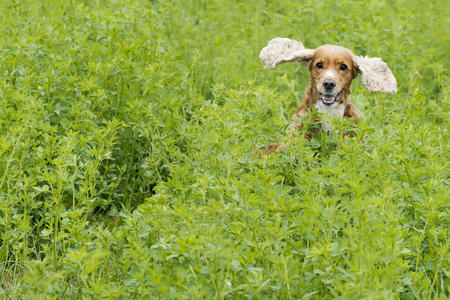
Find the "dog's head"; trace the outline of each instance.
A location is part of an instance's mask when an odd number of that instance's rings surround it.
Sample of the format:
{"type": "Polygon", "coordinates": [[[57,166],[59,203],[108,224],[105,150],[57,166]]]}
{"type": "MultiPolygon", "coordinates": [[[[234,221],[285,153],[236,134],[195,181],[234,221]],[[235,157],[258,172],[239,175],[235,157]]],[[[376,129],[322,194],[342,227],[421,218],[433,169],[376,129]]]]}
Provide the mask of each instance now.
{"type": "Polygon", "coordinates": [[[294,40],[283,38],[276,38],[269,42],[268,46],[262,49],[259,57],[264,66],[271,69],[275,68],[279,64],[285,62],[298,62],[309,67],[311,74],[311,86],[316,92],[318,99],[315,101],[321,101],[327,106],[339,101],[343,96],[348,94],[352,80],[360,73],[360,78],[364,87],[368,90],[377,92],[390,93],[396,93],[397,89],[397,83],[391,71],[383,61],[379,58],[360,57],[355,55],[349,50],[340,46],[328,45],[321,46],[316,49],[305,49],[302,43],[294,40]]]}
{"type": "Polygon", "coordinates": [[[342,96],[348,94],[349,92],[351,81],[356,77],[357,72],[353,53],[349,50],[339,46],[325,45],[316,49],[310,60],[309,67],[311,74],[311,80],[312,86],[315,90],[320,100],[326,105],[330,105],[340,100],[342,96]]]}

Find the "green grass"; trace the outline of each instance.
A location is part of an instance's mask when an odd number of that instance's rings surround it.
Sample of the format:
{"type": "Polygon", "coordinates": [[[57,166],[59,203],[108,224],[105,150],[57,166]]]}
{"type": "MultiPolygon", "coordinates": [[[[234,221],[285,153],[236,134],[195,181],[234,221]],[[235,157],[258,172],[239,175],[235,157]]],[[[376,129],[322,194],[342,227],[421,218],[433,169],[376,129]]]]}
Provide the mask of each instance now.
{"type": "MultiPolygon", "coordinates": [[[[246,1],[152,1],[136,0],[58,1],[4,0],[0,5],[0,253],[0,298],[64,298],[261,299],[362,299],[408,299],[449,298],[449,188],[448,137],[450,13],[446,1],[246,1]],[[295,145],[283,153],[262,158],[252,157],[253,151],[274,142],[287,142],[291,116],[305,89],[309,72],[296,64],[285,64],[272,71],[264,70],[257,58],[260,49],[276,36],[299,39],[310,49],[326,43],[344,45],[359,55],[382,57],[397,77],[399,92],[395,95],[367,93],[357,79],[352,86],[353,101],[365,118],[356,128],[358,138],[321,134],[310,142],[298,137],[295,145]]],[[[332,120],[339,129],[351,126],[348,122],[332,120]]]]}

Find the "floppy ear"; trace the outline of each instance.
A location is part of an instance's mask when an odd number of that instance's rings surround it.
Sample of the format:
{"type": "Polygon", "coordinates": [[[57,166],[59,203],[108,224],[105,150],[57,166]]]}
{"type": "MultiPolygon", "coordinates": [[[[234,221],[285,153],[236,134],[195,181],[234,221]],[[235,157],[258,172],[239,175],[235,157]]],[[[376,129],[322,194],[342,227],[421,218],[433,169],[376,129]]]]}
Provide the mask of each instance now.
{"type": "Polygon", "coordinates": [[[397,91],[397,83],[395,78],[393,74],[385,62],[384,62],[379,58],[374,58],[355,56],[355,62],[356,66],[360,73],[360,79],[363,85],[366,89],[370,91],[386,93],[395,94],[397,91]]]}
{"type": "Polygon", "coordinates": [[[302,43],[298,41],[293,40],[286,38],[275,38],[270,41],[267,46],[262,49],[259,55],[259,59],[260,59],[265,68],[273,69],[280,63],[296,61],[304,65],[308,64],[311,59],[313,55],[315,50],[309,49],[305,49],[302,43]]]}

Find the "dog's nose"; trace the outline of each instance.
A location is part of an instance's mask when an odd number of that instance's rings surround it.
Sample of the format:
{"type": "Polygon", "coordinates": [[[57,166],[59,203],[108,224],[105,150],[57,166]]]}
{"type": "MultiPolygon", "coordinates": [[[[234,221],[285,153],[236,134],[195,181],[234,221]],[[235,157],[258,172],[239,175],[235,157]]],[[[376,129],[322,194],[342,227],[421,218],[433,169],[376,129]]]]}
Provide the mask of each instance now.
{"type": "Polygon", "coordinates": [[[336,82],[333,80],[324,80],[323,85],[326,90],[330,90],[334,88],[336,86],[336,82]]]}

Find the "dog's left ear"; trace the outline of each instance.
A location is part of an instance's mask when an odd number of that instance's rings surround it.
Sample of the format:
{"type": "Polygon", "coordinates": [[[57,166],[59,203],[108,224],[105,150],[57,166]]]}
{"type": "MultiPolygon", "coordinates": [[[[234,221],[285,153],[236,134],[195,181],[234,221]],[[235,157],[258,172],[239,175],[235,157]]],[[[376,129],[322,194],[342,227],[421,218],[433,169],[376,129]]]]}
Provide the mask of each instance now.
{"type": "Polygon", "coordinates": [[[384,62],[379,58],[374,58],[355,56],[355,64],[357,69],[360,73],[360,79],[363,85],[366,89],[370,91],[386,93],[395,94],[397,91],[397,83],[395,78],[393,74],[385,62],[384,62]]]}
{"type": "Polygon", "coordinates": [[[286,62],[292,62],[296,61],[304,65],[307,65],[313,56],[315,51],[311,49],[305,49],[302,43],[298,41],[293,40],[286,38],[275,38],[270,41],[267,46],[262,49],[259,55],[259,58],[264,66],[265,68],[274,69],[278,64],[286,62]]]}

